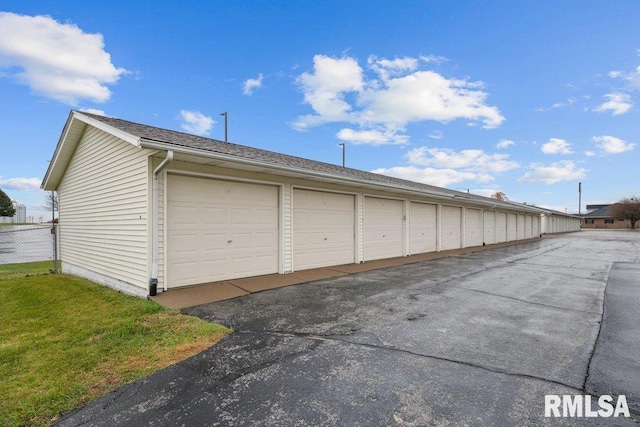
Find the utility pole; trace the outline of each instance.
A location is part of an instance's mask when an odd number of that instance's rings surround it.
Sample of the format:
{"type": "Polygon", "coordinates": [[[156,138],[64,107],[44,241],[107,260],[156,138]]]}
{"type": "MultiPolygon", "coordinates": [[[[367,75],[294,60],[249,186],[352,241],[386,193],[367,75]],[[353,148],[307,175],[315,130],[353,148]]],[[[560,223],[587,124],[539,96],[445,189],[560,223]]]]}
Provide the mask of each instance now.
{"type": "Polygon", "coordinates": [[[227,142],[228,142],[228,113],[226,112],[224,112],[219,115],[224,116],[224,141],[227,142]]]}
{"type": "Polygon", "coordinates": [[[582,188],[582,184],[583,183],[579,182],[578,190],[579,194],[579,215],[581,215],[581,202],[582,188]]]}
{"type": "Polygon", "coordinates": [[[345,167],[346,163],[345,150],[346,152],[346,143],[339,143],[338,145],[342,147],[342,166],[345,167]]]}

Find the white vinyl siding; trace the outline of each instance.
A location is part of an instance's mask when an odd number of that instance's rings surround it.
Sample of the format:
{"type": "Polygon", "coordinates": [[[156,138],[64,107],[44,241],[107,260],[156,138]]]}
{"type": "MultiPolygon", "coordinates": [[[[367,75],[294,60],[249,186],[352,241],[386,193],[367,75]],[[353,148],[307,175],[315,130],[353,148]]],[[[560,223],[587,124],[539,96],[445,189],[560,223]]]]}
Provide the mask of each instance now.
{"type": "Polygon", "coordinates": [[[496,213],[489,211],[484,211],[484,243],[488,245],[496,243],[496,213]]]}
{"type": "Polygon", "coordinates": [[[482,224],[483,224],[482,217],[482,211],[479,209],[475,209],[467,208],[465,211],[465,247],[482,246],[483,241],[482,224]]]}
{"type": "Polygon", "coordinates": [[[278,187],[274,186],[174,175],[168,175],[167,225],[167,243],[168,271],[167,284],[169,288],[274,273],[278,272],[279,237],[278,232],[278,187]]]}
{"type": "Polygon", "coordinates": [[[58,188],[60,209],[60,250],[64,268],[65,263],[87,271],[110,277],[126,284],[147,290],[149,277],[148,206],[148,152],[107,133],[89,126],[80,141],[58,188]]]}
{"type": "Polygon", "coordinates": [[[355,247],[355,200],[353,195],[296,189],[293,191],[293,251],[294,267],[296,271],[313,268],[351,263],[354,263],[355,247]]]}
{"type": "Polygon", "coordinates": [[[435,252],[437,249],[437,206],[434,204],[411,202],[410,205],[410,255],[429,252],[435,252]]]}
{"type": "Polygon", "coordinates": [[[442,205],[441,219],[442,223],[442,243],[441,250],[448,250],[461,248],[461,239],[462,235],[461,230],[462,208],[458,207],[442,205]]]}
{"type": "Polygon", "coordinates": [[[403,256],[404,232],[403,214],[404,210],[404,202],[401,200],[395,200],[370,197],[365,197],[364,206],[364,257],[365,261],[403,256]]]}

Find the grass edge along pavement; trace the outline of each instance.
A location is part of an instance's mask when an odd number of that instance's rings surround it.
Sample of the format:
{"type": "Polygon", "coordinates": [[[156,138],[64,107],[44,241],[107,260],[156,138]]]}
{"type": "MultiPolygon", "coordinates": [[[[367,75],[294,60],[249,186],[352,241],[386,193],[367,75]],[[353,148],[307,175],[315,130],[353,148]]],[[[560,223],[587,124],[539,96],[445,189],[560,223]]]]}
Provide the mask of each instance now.
{"type": "Polygon", "coordinates": [[[0,266],[0,370],[0,426],[48,425],[52,420],[124,385],[198,353],[214,344],[230,332],[227,328],[167,309],[153,302],[126,295],[77,277],[61,274],[50,274],[51,261],[0,266]]]}

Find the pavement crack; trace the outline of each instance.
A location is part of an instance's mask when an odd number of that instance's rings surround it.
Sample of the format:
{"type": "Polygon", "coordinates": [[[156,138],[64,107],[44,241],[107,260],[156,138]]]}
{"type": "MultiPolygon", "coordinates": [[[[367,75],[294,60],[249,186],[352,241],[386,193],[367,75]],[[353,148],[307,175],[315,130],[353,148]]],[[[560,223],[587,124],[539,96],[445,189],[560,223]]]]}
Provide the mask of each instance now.
{"type": "Polygon", "coordinates": [[[588,314],[600,315],[601,313],[575,309],[571,308],[558,306],[536,302],[514,297],[490,292],[481,290],[463,287],[456,287],[456,289],[460,289],[489,295],[513,300],[533,305],[543,306],[544,307],[566,311],[570,311],[588,314]]]}
{"type": "MultiPolygon", "coordinates": [[[[522,373],[508,371],[504,369],[482,365],[462,360],[444,357],[431,354],[421,353],[382,344],[372,344],[360,342],[355,342],[341,336],[287,331],[254,331],[244,330],[236,332],[243,333],[256,333],[278,335],[301,337],[321,341],[333,341],[355,346],[360,346],[376,350],[395,352],[423,358],[442,361],[457,364],[498,374],[539,381],[559,385],[580,392],[584,390],[574,385],[548,378],[522,373]]],[[[317,346],[307,350],[308,351],[316,350],[317,346]]]]}
{"type": "Polygon", "coordinates": [[[607,294],[607,289],[608,287],[612,269],[613,269],[613,263],[611,263],[608,270],[605,282],[605,286],[603,290],[601,317],[599,322],[599,326],[597,335],[590,353],[586,369],[586,372],[582,388],[583,392],[587,393],[586,387],[591,370],[591,366],[600,337],[604,321],[605,309],[605,302],[607,294]]]}

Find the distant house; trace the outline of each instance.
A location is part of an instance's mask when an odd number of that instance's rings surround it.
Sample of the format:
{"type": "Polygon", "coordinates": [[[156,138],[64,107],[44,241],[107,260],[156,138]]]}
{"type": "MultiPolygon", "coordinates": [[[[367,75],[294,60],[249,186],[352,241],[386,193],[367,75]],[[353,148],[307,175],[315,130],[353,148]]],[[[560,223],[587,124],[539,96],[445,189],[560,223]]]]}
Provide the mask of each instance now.
{"type": "MultiPolygon", "coordinates": [[[[614,204],[594,204],[592,205],[587,205],[586,208],[588,212],[582,216],[582,221],[581,228],[586,229],[627,229],[631,228],[631,223],[629,219],[621,220],[615,219],[609,212],[613,205],[614,204]]],[[[640,221],[636,225],[637,229],[639,226],[640,221]]]]}
{"type": "Polygon", "coordinates": [[[498,200],[330,164],[107,117],[71,111],[43,181],[44,190],[58,192],[62,270],[143,297],[174,288],[275,273],[284,274],[307,269],[464,248],[540,238],[543,233],[579,231],[580,218],[517,203],[498,200]]]}

